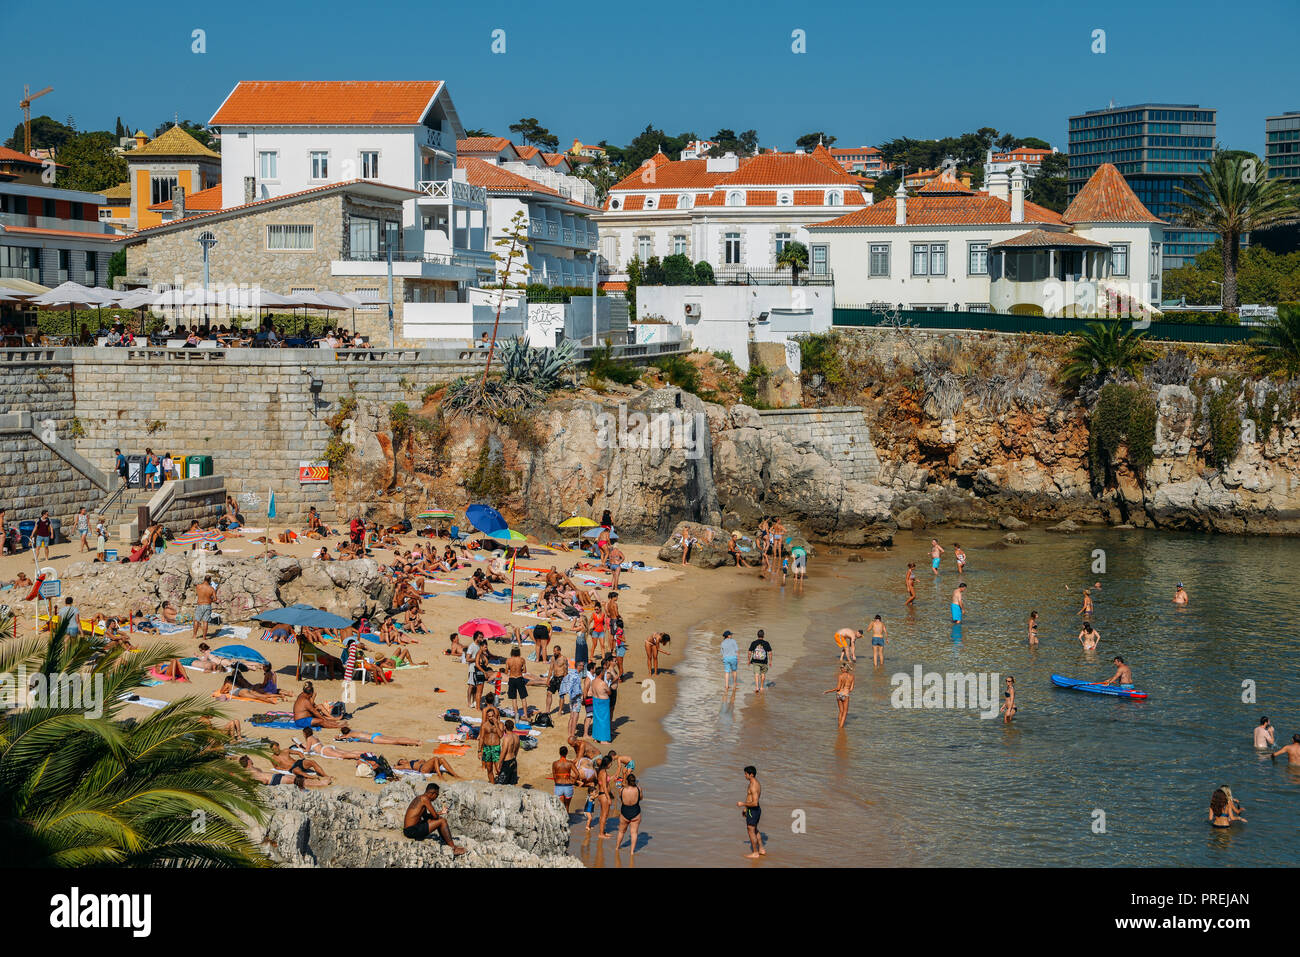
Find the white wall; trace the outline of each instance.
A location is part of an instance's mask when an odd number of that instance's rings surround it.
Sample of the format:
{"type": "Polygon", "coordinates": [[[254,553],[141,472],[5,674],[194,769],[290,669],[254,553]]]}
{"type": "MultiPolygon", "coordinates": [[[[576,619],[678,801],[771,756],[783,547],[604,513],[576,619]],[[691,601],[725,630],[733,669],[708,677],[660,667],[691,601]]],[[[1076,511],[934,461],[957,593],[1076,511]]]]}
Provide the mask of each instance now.
{"type": "MultiPolygon", "coordinates": [[[[495,318],[495,307],[466,302],[462,303],[404,303],[401,337],[406,340],[453,341],[468,344],[479,339],[483,332],[491,334],[495,318]]],[[[497,331],[498,340],[518,336],[525,331],[525,312],[521,306],[503,309],[497,331]]]]}

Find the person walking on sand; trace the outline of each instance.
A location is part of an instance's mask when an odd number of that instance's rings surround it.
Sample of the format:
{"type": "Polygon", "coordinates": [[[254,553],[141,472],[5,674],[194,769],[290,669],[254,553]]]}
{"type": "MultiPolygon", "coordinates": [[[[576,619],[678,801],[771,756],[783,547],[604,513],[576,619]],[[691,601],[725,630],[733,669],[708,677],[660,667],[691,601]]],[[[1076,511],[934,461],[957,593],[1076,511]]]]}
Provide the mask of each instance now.
{"type": "Polygon", "coordinates": [[[724,674],[724,692],[736,690],[738,683],[738,645],[730,630],[726,630],[722,633],[721,652],[724,674]]]}
{"type": "Polygon", "coordinates": [[[905,605],[910,606],[914,604],[916,598],[915,585],[915,575],[914,570],[916,566],[916,562],[908,562],[905,580],[905,585],[908,596],[905,601],[905,605]]]}
{"type": "Polygon", "coordinates": [[[759,828],[761,816],[761,787],[758,781],[756,767],[751,765],[743,769],[747,784],[745,799],[737,802],[737,806],[742,811],[752,852],[745,857],[755,859],[767,855],[759,828]]]}
{"type": "Polygon", "coordinates": [[[933,574],[937,576],[939,573],[941,558],[945,551],[936,539],[932,539],[930,553],[933,574]]]}
{"type": "Polygon", "coordinates": [[[1032,610],[1028,620],[1028,644],[1032,647],[1038,646],[1038,614],[1036,610],[1032,610]]]}
{"type": "Polygon", "coordinates": [[[824,691],[825,694],[835,693],[838,712],[838,728],[843,730],[847,715],[850,695],[854,688],[855,681],[853,673],[849,664],[845,662],[840,664],[836,687],[824,691]]]}
{"type": "Polygon", "coordinates": [[[772,647],[765,639],[763,630],[759,628],[755,641],[751,642],[748,651],[748,660],[753,669],[755,684],[755,693],[761,693],[764,689],[766,682],[766,676],[772,660],[772,647]]]}
{"type": "Polygon", "coordinates": [[[1009,724],[1017,710],[1015,702],[1015,684],[1013,676],[1007,676],[1005,680],[1004,701],[999,712],[1003,714],[1004,724],[1009,724]]]}
{"type": "Polygon", "coordinates": [[[887,630],[881,615],[877,614],[870,624],[871,634],[871,642],[873,658],[873,666],[878,667],[883,665],[884,648],[887,641],[887,630]]]}
{"type": "Polygon", "coordinates": [[[76,527],[78,535],[80,539],[80,552],[84,552],[92,550],[88,540],[89,534],[89,519],[86,507],[82,506],[79,510],[76,517],[76,527]]]}
{"type": "Polygon", "coordinates": [[[959,625],[962,621],[964,608],[964,593],[967,586],[964,582],[959,584],[952,594],[951,603],[952,622],[959,625]]]}
{"type": "Polygon", "coordinates": [[[208,630],[212,612],[212,605],[216,595],[216,589],[212,586],[211,575],[205,575],[203,579],[196,587],[196,603],[192,633],[193,639],[200,639],[200,626],[202,626],[202,632],[201,639],[206,640],[208,636],[208,630]]]}

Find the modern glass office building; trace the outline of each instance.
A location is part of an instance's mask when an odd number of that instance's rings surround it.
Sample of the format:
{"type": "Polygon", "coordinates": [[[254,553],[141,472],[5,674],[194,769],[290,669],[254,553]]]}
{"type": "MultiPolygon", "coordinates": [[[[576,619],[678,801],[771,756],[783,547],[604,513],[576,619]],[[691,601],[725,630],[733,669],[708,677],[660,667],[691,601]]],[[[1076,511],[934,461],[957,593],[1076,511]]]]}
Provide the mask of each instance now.
{"type": "MultiPolygon", "coordinates": [[[[1193,105],[1163,104],[1144,104],[1089,111],[1069,118],[1068,197],[1072,199],[1102,163],[1114,163],[1144,205],[1157,216],[1173,225],[1184,196],[1177,190],[1198,174],[1214,153],[1217,111],[1193,105]]],[[[1164,268],[1169,269],[1184,265],[1214,244],[1215,233],[1179,229],[1171,225],[1165,229],[1164,268]]]]}
{"type": "Polygon", "coordinates": [[[1269,177],[1290,180],[1300,180],[1300,111],[1290,111],[1280,115],[1266,118],[1265,135],[1265,159],[1269,168],[1269,177]]]}

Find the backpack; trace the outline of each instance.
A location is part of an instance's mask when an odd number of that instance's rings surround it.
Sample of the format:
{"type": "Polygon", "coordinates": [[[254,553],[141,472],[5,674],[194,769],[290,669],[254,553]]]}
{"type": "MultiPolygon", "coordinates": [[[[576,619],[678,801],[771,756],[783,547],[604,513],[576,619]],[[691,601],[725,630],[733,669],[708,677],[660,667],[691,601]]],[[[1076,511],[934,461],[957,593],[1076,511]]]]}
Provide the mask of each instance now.
{"type": "Polygon", "coordinates": [[[465,598],[477,600],[478,598],[478,593],[476,588],[472,585],[467,587],[465,594],[465,598]]]}
{"type": "Polygon", "coordinates": [[[546,713],[539,713],[532,719],[532,724],[536,727],[554,727],[552,716],[546,713]]]}
{"type": "Polygon", "coordinates": [[[447,709],[443,714],[443,720],[452,723],[460,723],[460,713],[458,709],[447,709]]]}

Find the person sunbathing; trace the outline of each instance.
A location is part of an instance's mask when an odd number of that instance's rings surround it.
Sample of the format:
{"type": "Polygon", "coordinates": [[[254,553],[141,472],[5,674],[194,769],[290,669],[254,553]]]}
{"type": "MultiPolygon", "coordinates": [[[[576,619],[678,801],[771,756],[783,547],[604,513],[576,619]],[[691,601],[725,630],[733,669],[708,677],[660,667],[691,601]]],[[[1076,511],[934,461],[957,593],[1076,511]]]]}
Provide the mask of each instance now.
{"type": "Polygon", "coordinates": [[[266,661],[263,665],[262,679],[258,684],[249,686],[253,690],[266,694],[273,694],[283,697],[287,697],[287,693],[280,690],[270,663],[266,661]]]}
{"type": "Polygon", "coordinates": [[[459,634],[453,632],[450,636],[450,643],[449,648],[443,654],[452,655],[458,657],[463,657],[465,653],[465,647],[459,640],[459,634]]]}
{"type": "Polygon", "coordinates": [[[302,691],[295,701],[293,709],[293,720],[296,726],[301,729],[306,729],[315,724],[329,728],[340,728],[343,722],[328,715],[315,700],[315,690],[312,682],[308,681],[303,683],[302,691]]]}
{"type": "Polygon", "coordinates": [[[324,758],[347,759],[357,759],[365,752],[339,748],[323,742],[309,728],[304,730],[304,739],[302,743],[294,742],[290,749],[300,751],[306,754],[315,754],[324,758]]]}
{"type": "Polygon", "coordinates": [[[352,742],[398,746],[418,746],[422,744],[421,740],[412,738],[389,736],[382,733],[353,730],[346,724],[339,729],[340,733],[336,738],[337,741],[352,742]]]}
{"type": "Polygon", "coordinates": [[[315,761],[305,757],[295,758],[282,750],[279,744],[273,742],[270,747],[271,753],[271,763],[273,767],[281,771],[287,771],[296,775],[313,776],[328,783],[332,782],[331,776],[326,775],[322,767],[315,761]]]}
{"type": "Polygon", "coordinates": [[[174,624],[178,624],[178,615],[176,607],[169,601],[164,601],[160,609],[159,613],[165,623],[174,624]]]}
{"type": "Polygon", "coordinates": [[[186,676],[184,666],[179,659],[172,658],[170,661],[156,665],[150,670],[158,676],[163,677],[167,680],[189,681],[190,679],[186,676]]]}
{"type": "Polygon", "coordinates": [[[279,696],[256,691],[248,687],[234,688],[234,681],[233,677],[227,677],[219,688],[216,696],[224,700],[235,698],[257,701],[267,703],[278,703],[280,700],[279,696]]]}
{"type": "Polygon", "coordinates": [[[329,787],[329,783],[322,779],[303,775],[277,771],[263,771],[254,766],[248,756],[244,755],[239,758],[239,763],[255,780],[264,785],[273,786],[289,783],[301,788],[329,787]]]}
{"type": "Polygon", "coordinates": [[[396,769],[410,770],[425,774],[436,774],[441,779],[445,774],[455,778],[461,777],[456,774],[447,760],[440,756],[434,755],[427,759],[398,759],[392,766],[396,769]]]}
{"type": "Polygon", "coordinates": [[[391,670],[401,666],[429,665],[427,661],[415,662],[409,648],[399,647],[391,653],[393,657],[376,659],[376,664],[381,668],[391,670]]]}
{"type": "MultiPolygon", "coordinates": [[[[242,729],[240,723],[237,719],[231,719],[224,724],[221,729],[232,741],[238,741],[242,736],[242,729]]],[[[210,728],[214,727],[211,717],[201,716],[198,720],[203,724],[210,728]]]]}
{"type": "Polygon", "coordinates": [[[30,592],[34,587],[34,583],[24,572],[19,571],[12,583],[15,590],[30,592]]]}
{"type": "Polygon", "coordinates": [[[133,630],[139,631],[145,633],[157,633],[157,629],[156,625],[145,617],[142,610],[137,609],[130,614],[129,619],[133,630]]]}

